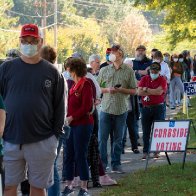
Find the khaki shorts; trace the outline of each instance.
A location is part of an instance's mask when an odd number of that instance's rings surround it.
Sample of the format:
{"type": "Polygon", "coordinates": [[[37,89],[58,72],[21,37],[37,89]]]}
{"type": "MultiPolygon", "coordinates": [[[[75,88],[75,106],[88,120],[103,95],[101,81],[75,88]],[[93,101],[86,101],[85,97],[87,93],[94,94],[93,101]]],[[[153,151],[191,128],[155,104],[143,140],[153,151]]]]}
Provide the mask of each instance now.
{"type": "Polygon", "coordinates": [[[53,180],[54,162],[56,155],[57,143],[57,139],[54,135],[49,138],[35,143],[28,144],[24,144],[20,149],[20,145],[11,143],[4,141],[4,155],[5,177],[5,186],[13,186],[17,185],[22,182],[25,178],[27,172],[30,185],[37,188],[49,188],[53,184],[53,180]]]}

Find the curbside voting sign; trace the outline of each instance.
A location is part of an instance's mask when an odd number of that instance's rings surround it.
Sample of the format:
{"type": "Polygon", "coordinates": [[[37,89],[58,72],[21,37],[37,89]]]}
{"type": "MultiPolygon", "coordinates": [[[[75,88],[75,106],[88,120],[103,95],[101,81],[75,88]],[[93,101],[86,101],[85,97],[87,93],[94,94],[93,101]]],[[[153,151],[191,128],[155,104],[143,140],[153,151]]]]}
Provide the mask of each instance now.
{"type": "Polygon", "coordinates": [[[175,121],[171,120],[173,121],[155,121],[151,137],[151,141],[150,152],[181,152],[186,151],[187,144],[187,140],[189,135],[190,125],[190,121],[188,120],[183,120],[175,121]]]}

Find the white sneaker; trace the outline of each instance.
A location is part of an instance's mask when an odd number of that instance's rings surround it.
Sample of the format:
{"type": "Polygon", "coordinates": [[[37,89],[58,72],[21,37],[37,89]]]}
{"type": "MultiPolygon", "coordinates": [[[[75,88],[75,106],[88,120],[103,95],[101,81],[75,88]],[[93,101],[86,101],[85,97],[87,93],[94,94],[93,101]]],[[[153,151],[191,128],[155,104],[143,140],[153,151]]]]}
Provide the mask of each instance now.
{"type": "Polygon", "coordinates": [[[113,185],[117,185],[117,184],[116,180],[111,179],[108,175],[103,175],[105,176],[100,176],[99,179],[101,185],[106,186],[113,185]]]}

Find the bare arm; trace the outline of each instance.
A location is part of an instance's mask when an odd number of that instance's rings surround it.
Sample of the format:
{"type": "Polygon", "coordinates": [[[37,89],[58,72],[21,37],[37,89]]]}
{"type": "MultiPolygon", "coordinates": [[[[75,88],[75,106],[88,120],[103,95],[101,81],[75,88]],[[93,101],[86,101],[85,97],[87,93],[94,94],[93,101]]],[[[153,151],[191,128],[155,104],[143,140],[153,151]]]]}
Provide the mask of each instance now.
{"type": "Polygon", "coordinates": [[[138,95],[142,96],[155,95],[162,95],[164,91],[163,90],[161,86],[157,87],[159,88],[153,89],[145,87],[139,87],[138,90],[138,95]]]}
{"type": "Polygon", "coordinates": [[[3,135],[5,124],[6,115],[5,110],[1,109],[0,110],[0,137],[4,136],[3,135]]]}

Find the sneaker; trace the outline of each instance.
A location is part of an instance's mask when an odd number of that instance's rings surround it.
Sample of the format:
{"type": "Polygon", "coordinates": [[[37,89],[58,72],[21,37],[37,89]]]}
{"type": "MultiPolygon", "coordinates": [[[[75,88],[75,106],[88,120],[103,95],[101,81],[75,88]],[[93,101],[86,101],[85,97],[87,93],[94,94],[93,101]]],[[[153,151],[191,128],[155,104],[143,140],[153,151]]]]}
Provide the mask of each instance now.
{"type": "Polygon", "coordinates": [[[174,110],[177,109],[173,106],[169,108],[172,110],[174,110]]]}
{"type": "Polygon", "coordinates": [[[117,185],[117,184],[116,180],[111,179],[108,175],[103,175],[105,176],[100,176],[99,179],[101,185],[106,186],[113,185],[117,185]]]}
{"type": "Polygon", "coordinates": [[[159,157],[159,153],[154,153],[153,157],[154,159],[158,159],[159,157]]]}
{"type": "Polygon", "coordinates": [[[98,188],[102,188],[102,184],[101,186],[100,182],[96,181],[93,182],[93,187],[96,188],[94,187],[98,188]]]}
{"type": "Polygon", "coordinates": [[[78,194],[78,196],[90,196],[90,194],[88,193],[89,192],[81,188],[78,194]]]}
{"type": "Polygon", "coordinates": [[[133,149],[133,153],[135,154],[139,154],[141,152],[137,149],[133,149]]]}
{"type": "Polygon", "coordinates": [[[126,173],[122,170],[121,166],[114,166],[116,167],[112,167],[111,173],[115,173],[120,174],[126,173]]]}
{"type": "Polygon", "coordinates": [[[146,160],[147,156],[147,153],[143,153],[143,155],[142,160],[146,160]]]}
{"type": "Polygon", "coordinates": [[[74,193],[73,189],[70,189],[67,185],[64,189],[63,193],[62,191],[62,196],[70,196],[74,195],[74,193]]]}

